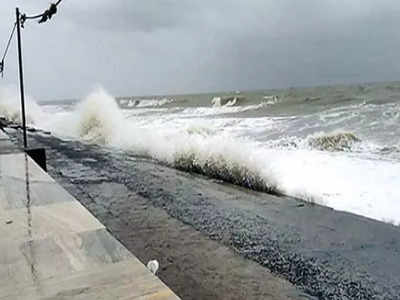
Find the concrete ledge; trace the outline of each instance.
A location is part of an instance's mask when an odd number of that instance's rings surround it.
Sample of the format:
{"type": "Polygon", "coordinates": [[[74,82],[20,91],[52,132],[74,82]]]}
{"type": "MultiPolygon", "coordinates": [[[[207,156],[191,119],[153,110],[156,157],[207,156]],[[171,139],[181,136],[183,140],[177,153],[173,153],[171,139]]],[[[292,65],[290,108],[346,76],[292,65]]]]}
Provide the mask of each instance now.
{"type": "Polygon", "coordinates": [[[2,238],[0,242],[0,299],[162,299],[180,299],[155,276],[131,253],[127,249],[108,233],[104,226],[67,192],[62,188],[25,153],[10,153],[1,150],[12,148],[13,144],[0,133],[0,234],[2,238]]]}

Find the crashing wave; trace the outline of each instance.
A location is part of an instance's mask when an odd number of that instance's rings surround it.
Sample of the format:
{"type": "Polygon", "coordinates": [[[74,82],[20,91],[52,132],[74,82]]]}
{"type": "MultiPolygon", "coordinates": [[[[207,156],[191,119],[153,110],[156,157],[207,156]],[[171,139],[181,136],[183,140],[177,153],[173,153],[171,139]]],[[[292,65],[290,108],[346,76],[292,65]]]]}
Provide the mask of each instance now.
{"type": "Polygon", "coordinates": [[[127,104],[127,107],[134,107],[139,106],[137,105],[141,102],[139,100],[135,100],[131,99],[133,100],[129,100],[127,104]]]}
{"type": "Polygon", "coordinates": [[[175,102],[175,99],[171,98],[164,98],[162,99],[158,99],[144,100],[140,100],[136,107],[140,107],[144,108],[149,107],[158,107],[170,104],[175,102]]]}
{"type": "Polygon", "coordinates": [[[278,96],[274,95],[270,96],[265,96],[263,97],[263,101],[262,103],[264,104],[271,105],[275,104],[279,102],[279,100],[278,96]]]}
{"type": "Polygon", "coordinates": [[[215,133],[214,132],[214,131],[209,128],[202,126],[191,126],[187,128],[186,131],[189,135],[197,135],[206,136],[210,136],[215,133]]]}
{"type": "Polygon", "coordinates": [[[122,118],[122,114],[116,102],[112,97],[107,94],[104,90],[100,88],[88,96],[83,102],[78,105],[78,110],[80,114],[78,124],[78,135],[85,140],[96,143],[105,144],[111,143],[115,133],[120,127],[122,118]]]}
{"type": "Polygon", "coordinates": [[[351,151],[352,146],[357,143],[362,141],[352,133],[336,133],[327,135],[308,137],[308,145],[313,148],[323,151],[351,151]]]}
{"type": "Polygon", "coordinates": [[[238,162],[228,160],[222,155],[211,156],[205,160],[199,159],[195,153],[185,153],[176,154],[173,166],[176,168],[187,172],[191,172],[203,175],[254,190],[256,191],[265,192],[273,194],[279,194],[277,188],[269,183],[257,172],[238,162]]]}
{"type": "Polygon", "coordinates": [[[333,152],[347,152],[353,150],[354,146],[362,142],[358,137],[353,134],[348,132],[343,133],[317,134],[310,135],[305,138],[301,138],[292,136],[290,137],[286,137],[268,142],[268,146],[272,148],[292,149],[293,150],[298,149],[315,150],[333,152]]]}
{"type": "MultiPolygon", "coordinates": [[[[2,87],[0,90],[0,116],[8,122],[21,124],[22,122],[21,118],[20,99],[17,93],[14,89],[10,88],[6,88],[2,87]]],[[[27,124],[31,125],[35,125],[37,121],[43,117],[43,112],[39,106],[34,100],[29,97],[26,97],[25,105],[26,107],[26,120],[27,124]]]]}
{"type": "Polygon", "coordinates": [[[14,109],[14,108],[4,104],[5,103],[0,103],[0,116],[6,120],[6,121],[14,123],[21,123],[20,118],[21,118],[21,114],[19,109],[14,109]]]}
{"type": "Polygon", "coordinates": [[[175,168],[189,172],[193,172],[259,191],[277,193],[274,185],[266,181],[255,163],[245,153],[243,146],[229,139],[225,140],[223,137],[212,135],[211,131],[203,127],[189,127],[186,133],[176,133],[172,136],[165,135],[160,132],[153,132],[150,136],[147,131],[138,129],[126,123],[120,124],[124,119],[115,101],[104,90],[99,90],[87,97],[79,107],[80,116],[79,127],[79,134],[81,138],[94,143],[117,145],[122,142],[114,135],[121,133],[123,147],[136,153],[160,160],[175,168]],[[226,153],[227,146],[231,150],[226,153]]]}
{"type": "Polygon", "coordinates": [[[279,98],[274,95],[272,96],[264,96],[261,102],[255,104],[253,101],[253,103],[244,97],[242,96],[214,97],[211,101],[212,106],[215,108],[227,108],[242,107],[236,111],[239,112],[250,110],[255,110],[262,109],[275,104],[279,102],[279,98]]]}
{"type": "Polygon", "coordinates": [[[118,105],[122,108],[129,108],[136,107],[140,102],[141,101],[131,98],[117,98],[116,100],[118,105]]]}
{"type": "Polygon", "coordinates": [[[244,97],[234,96],[230,97],[214,97],[211,102],[211,103],[213,107],[222,107],[222,106],[226,107],[239,106],[245,99],[244,97]]]}
{"type": "Polygon", "coordinates": [[[385,146],[387,147],[383,147],[378,150],[383,154],[389,154],[396,153],[400,153],[400,146],[385,146]]]}
{"type": "MultiPolygon", "coordinates": [[[[259,191],[282,194],[325,205],[335,209],[347,211],[378,219],[389,218],[399,222],[397,201],[399,194],[393,187],[398,185],[399,164],[390,160],[369,160],[358,155],[344,155],[328,153],[331,151],[357,151],[369,143],[362,142],[358,145],[360,139],[352,133],[338,133],[314,135],[303,138],[286,137],[282,147],[272,147],[264,141],[256,141],[251,137],[243,138],[235,137],[230,130],[220,130],[221,126],[212,126],[213,133],[200,127],[205,125],[201,120],[193,118],[193,122],[196,127],[186,129],[181,125],[186,123],[187,115],[176,122],[177,116],[166,116],[172,123],[159,122],[159,114],[142,124],[139,119],[127,119],[124,111],[119,109],[114,99],[103,91],[98,91],[86,98],[87,105],[82,104],[76,112],[68,113],[76,122],[61,122],[69,127],[80,126],[75,136],[94,142],[101,143],[127,151],[135,155],[143,155],[184,171],[197,173],[240,186],[259,191]],[[323,151],[313,151],[315,148],[323,151]],[[382,201],[376,202],[379,197],[382,201]]],[[[216,108],[208,107],[200,107],[212,111],[232,111],[241,107],[216,108]]],[[[395,148],[388,148],[381,151],[390,153],[395,152],[395,148]]],[[[242,123],[228,128],[243,128],[242,123]]]]}
{"type": "Polygon", "coordinates": [[[265,180],[268,176],[259,168],[257,162],[251,158],[251,147],[247,148],[240,142],[218,135],[214,135],[211,130],[204,127],[190,127],[184,132],[176,132],[171,135],[161,132],[151,132],[138,128],[131,123],[126,121],[116,101],[102,89],[98,89],[87,97],[78,107],[78,131],[79,137],[89,142],[117,146],[130,150],[137,154],[148,156],[163,162],[175,168],[189,172],[193,172],[259,191],[277,193],[275,185],[265,180]]]}
{"type": "Polygon", "coordinates": [[[214,110],[209,114],[232,113],[239,113],[249,111],[261,110],[268,106],[276,103],[277,102],[263,101],[257,104],[252,104],[244,97],[239,97],[235,96],[233,97],[214,97],[211,102],[213,108],[218,108],[218,110],[214,110]]]}
{"type": "Polygon", "coordinates": [[[175,99],[171,98],[153,99],[136,99],[128,98],[130,99],[125,98],[121,98],[117,100],[120,107],[123,108],[135,108],[133,107],[142,108],[159,107],[170,104],[175,102],[175,99]]]}

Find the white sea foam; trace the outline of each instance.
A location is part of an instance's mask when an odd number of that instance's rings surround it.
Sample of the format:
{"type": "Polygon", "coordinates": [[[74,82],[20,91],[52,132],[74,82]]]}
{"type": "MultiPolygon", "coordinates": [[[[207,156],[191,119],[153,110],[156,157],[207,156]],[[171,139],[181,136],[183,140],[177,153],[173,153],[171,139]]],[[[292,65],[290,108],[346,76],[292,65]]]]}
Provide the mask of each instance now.
{"type": "Polygon", "coordinates": [[[128,119],[124,112],[116,105],[115,99],[99,88],[87,97],[73,112],[60,114],[56,113],[51,122],[47,124],[60,135],[68,135],[98,143],[102,143],[127,150],[137,154],[146,155],[175,167],[200,173],[259,190],[273,191],[329,206],[335,209],[351,212],[384,221],[400,224],[400,182],[400,165],[398,161],[388,161],[377,159],[370,159],[351,152],[329,152],[316,150],[312,147],[275,147],[268,143],[252,138],[251,134],[262,134],[256,130],[280,132],[279,126],[287,122],[297,124],[297,118],[258,118],[254,119],[226,118],[191,118],[187,111],[185,113],[167,114],[160,113],[156,116],[131,115],[128,119]]]}
{"type": "Polygon", "coordinates": [[[222,107],[222,106],[226,107],[230,107],[240,105],[243,99],[245,98],[239,97],[214,97],[211,101],[212,106],[215,107],[222,107]]]}
{"type": "Polygon", "coordinates": [[[161,99],[156,99],[140,100],[137,106],[138,107],[157,107],[173,103],[175,102],[175,99],[171,98],[165,98],[161,99]]]}
{"type": "Polygon", "coordinates": [[[130,108],[134,107],[137,108],[145,108],[158,107],[173,103],[175,102],[175,99],[171,98],[163,98],[161,99],[121,99],[120,98],[119,103],[122,107],[126,107],[130,108]]]}
{"type": "MultiPolygon", "coordinates": [[[[306,149],[284,149],[270,148],[267,144],[233,136],[233,132],[225,128],[239,129],[240,120],[211,121],[212,126],[196,125],[196,121],[191,118],[190,126],[182,127],[183,121],[170,116],[165,119],[159,118],[145,122],[135,122],[135,118],[126,120],[117,107],[113,98],[100,90],[89,96],[77,109],[81,119],[79,135],[86,139],[91,138],[97,142],[102,142],[129,150],[139,154],[144,154],[177,167],[200,172],[210,176],[219,177],[243,185],[260,189],[258,185],[266,185],[266,189],[277,191],[292,196],[326,205],[336,209],[352,212],[384,221],[391,220],[396,223],[400,223],[400,189],[393,188],[400,185],[400,164],[391,162],[362,159],[357,157],[306,149]],[[218,126],[226,130],[216,130],[218,126]]],[[[260,120],[256,120],[253,128],[260,128],[260,120]]],[[[197,122],[204,124],[204,119],[197,122]]],[[[250,131],[252,125],[248,124],[250,131]]],[[[273,122],[269,120],[271,127],[273,122]]]]}
{"type": "MultiPolygon", "coordinates": [[[[0,116],[8,120],[13,122],[22,123],[21,118],[21,112],[20,97],[15,87],[7,86],[9,87],[0,87],[0,116]]],[[[25,101],[26,121],[28,125],[33,125],[40,121],[45,116],[42,110],[39,106],[30,96],[25,97],[25,101]]]]}
{"type": "Polygon", "coordinates": [[[274,95],[271,96],[265,96],[264,95],[263,100],[264,98],[263,103],[269,105],[273,105],[279,102],[279,100],[278,96],[274,95]]]}

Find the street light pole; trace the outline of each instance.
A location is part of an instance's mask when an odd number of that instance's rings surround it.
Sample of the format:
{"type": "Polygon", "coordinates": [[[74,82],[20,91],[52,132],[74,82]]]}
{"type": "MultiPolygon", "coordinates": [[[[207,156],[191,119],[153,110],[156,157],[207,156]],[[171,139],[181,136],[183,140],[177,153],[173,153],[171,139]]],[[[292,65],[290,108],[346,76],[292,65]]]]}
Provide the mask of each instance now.
{"type": "Polygon", "coordinates": [[[22,54],[21,38],[20,27],[20,16],[19,8],[16,8],[16,19],[17,35],[18,47],[19,69],[20,93],[21,102],[22,124],[23,130],[24,148],[27,149],[27,139],[26,128],[25,107],[24,85],[23,76],[22,54]]]}

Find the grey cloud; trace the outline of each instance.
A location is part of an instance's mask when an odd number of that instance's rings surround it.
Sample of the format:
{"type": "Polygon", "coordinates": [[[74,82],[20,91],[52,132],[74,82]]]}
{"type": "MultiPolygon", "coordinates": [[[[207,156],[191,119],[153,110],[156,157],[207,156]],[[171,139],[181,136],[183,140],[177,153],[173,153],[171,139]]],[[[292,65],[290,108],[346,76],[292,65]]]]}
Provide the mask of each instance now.
{"type": "MultiPolygon", "coordinates": [[[[346,82],[400,79],[400,67],[396,51],[400,45],[400,37],[397,33],[400,23],[400,3],[395,0],[330,0],[280,1],[256,0],[182,1],[174,0],[120,1],[98,0],[79,1],[64,0],[57,15],[47,24],[39,25],[32,23],[23,31],[25,68],[28,88],[36,98],[59,98],[85,95],[95,83],[99,83],[116,95],[192,92],[228,89],[244,89],[278,87],[346,82]]],[[[7,35],[13,19],[14,1],[5,0],[0,11],[0,18],[5,21],[0,27],[0,37],[7,35]]],[[[19,1],[26,11],[36,12],[48,6],[48,0],[19,1]]],[[[15,83],[17,77],[14,52],[14,60],[8,67],[5,83],[15,83]]]]}
{"type": "Polygon", "coordinates": [[[186,24],[196,18],[197,12],[195,6],[186,1],[170,0],[148,0],[144,1],[89,1],[78,6],[70,4],[71,9],[66,15],[79,26],[84,26],[96,29],[127,32],[132,31],[138,31],[151,32],[156,30],[173,28],[182,24],[186,24]]]}

